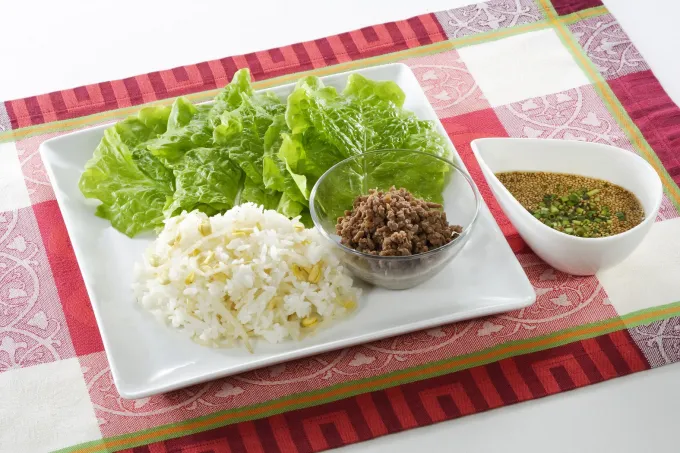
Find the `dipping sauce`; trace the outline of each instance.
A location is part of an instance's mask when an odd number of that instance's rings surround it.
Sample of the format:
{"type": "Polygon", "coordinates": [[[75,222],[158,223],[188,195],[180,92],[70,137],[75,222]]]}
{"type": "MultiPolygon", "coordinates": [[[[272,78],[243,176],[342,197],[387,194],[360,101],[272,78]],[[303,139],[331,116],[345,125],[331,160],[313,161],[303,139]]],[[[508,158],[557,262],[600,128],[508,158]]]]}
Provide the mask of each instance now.
{"type": "Polygon", "coordinates": [[[644,211],[638,199],[633,193],[619,186],[604,180],[569,174],[542,172],[503,172],[495,174],[501,182],[520,203],[526,209],[538,220],[556,230],[571,235],[587,238],[607,237],[624,232],[641,223],[644,218],[644,211]]]}

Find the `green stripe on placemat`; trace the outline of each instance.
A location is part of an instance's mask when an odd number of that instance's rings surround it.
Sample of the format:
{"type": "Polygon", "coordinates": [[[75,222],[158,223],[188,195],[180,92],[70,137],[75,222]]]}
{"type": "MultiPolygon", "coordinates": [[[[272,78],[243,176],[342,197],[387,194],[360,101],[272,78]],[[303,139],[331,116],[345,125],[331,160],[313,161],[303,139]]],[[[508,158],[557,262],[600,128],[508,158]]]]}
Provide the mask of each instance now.
{"type": "MultiPolygon", "coordinates": [[[[435,43],[392,53],[334,65],[303,72],[298,72],[252,83],[255,89],[265,89],[294,82],[303,77],[312,75],[317,76],[324,76],[374,66],[396,62],[406,59],[439,53],[453,49],[496,40],[532,31],[548,28],[551,25],[544,20],[538,22],[513,26],[505,29],[497,30],[435,43]]],[[[145,106],[154,105],[169,105],[174,101],[174,97],[148,103],[101,112],[85,116],[26,127],[0,133],[0,143],[19,140],[41,134],[56,132],[64,132],[108,121],[114,121],[135,113],[145,106]]],[[[222,89],[214,89],[206,91],[182,95],[193,102],[202,102],[211,100],[222,89]]]]}
{"type": "MultiPolygon", "coordinates": [[[[192,419],[86,443],[58,450],[62,452],[97,453],[119,450],[201,432],[230,424],[257,419],[308,407],[320,405],[365,393],[423,380],[491,363],[508,358],[545,350],[631,328],[680,315],[680,302],[638,311],[624,316],[574,327],[534,338],[514,341],[471,353],[359,380],[344,382],[325,388],[287,396],[258,404],[222,411],[192,419]]],[[[566,26],[587,18],[608,14],[606,7],[598,7],[559,17],[547,0],[535,0],[547,18],[540,21],[422,46],[393,53],[277,77],[253,83],[257,90],[292,82],[306,75],[321,76],[424,56],[548,28],[553,28],[581,68],[592,82],[597,93],[638,152],[648,160],[662,177],[666,193],[680,211],[680,189],[675,185],[660,161],[602,76],[566,26]]],[[[139,110],[143,104],[76,118],[53,122],[0,133],[0,143],[52,132],[63,132],[121,118],[139,110]]],[[[218,89],[185,95],[193,102],[207,101],[214,97],[218,89]]],[[[147,104],[171,104],[175,98],[171,98],[147,104]]]]}
{"type": "MultiPolygon", "coordinates": [[[[438,53],[444,51],[492,41],[537,30],[554,27],[562,41],[591,81],[595,90],[630,141],[644,158],[650,163],[661,177],[667,194],[674,205],[680,212],[680,188],[673,183],[672,179],[657,156],[627,113],[609,86],[575,40],[565,24],[570,24],[586,18],[607,14],[608,10],[604,7],[595,7],[560,18],[547,0],[535,0],[548,19],[540,21],[458,38],[387,54],[316,69],[310,71],[294,73],[253,83],[255,89],[264,89],[292,82],[302,77],[311,75],[322,76],[400,61],[405,59],[438,53]]],[[[64,132],[109,121],[114,121],[135,113],[144,106],[153,105],[170,105],[176,98],[169,98],[155,102],[106,111],[86,116],[36,125],[0,133],[0,143],[18,140],[41,134],[56,132],[64,132]]],[[[191,102],[202,102],[211,100],[221,89],[214,89],[185,95],[191,102]]]]}
{"type": "MultiPolygon", "coordinates": [[[[548,19],[549,23],[553,26],[562,42],[572,55],[577,63],[587,76],[596,92],[631,143],[642,157],[650,163],[661,178],[666,193],[673,204],[680,212],[680,188],[676,185],[661,161],[647,142],[642,133],[627,112],[607,82],[565,24],[574,22],[573,18],[568,21],[560,19],[549,0],[536,0],[548,19]]],[[[591,17],[587,12],[597,9],[593,14],[601,15],[607,12],[606,8],[599,7],[576,13],[578,20],[591,17]]]]}
{"type": "Polygon", "coordinates": [[[82,444],[57,451],[61,453],[99,453],[124,449],[209,430],[226,425],[262,418],[290,411],[323,404],[366,393],[439,376],[491,363],[508,358],[549,349],[575,342],[631,328],[680,315],[680,301],[670,304],[638,311],[619,318],[615,318],[574,327],[535,338],[514,341],[471,353],[377,376],[338,384],[321,389],[288,396],[258,404],[219,412],[189,420],[82,444]]]}
{"type": "MultiPolygon", "coordinates": [[[[565,24],[570,25],[575,23],[589,18],[596,17],[610,13],[605,6],[599,6],[573,13],[559,17],[560,21],[565,24]]],[[[539,6],[541,6],[539,2],[539,6]]]]}

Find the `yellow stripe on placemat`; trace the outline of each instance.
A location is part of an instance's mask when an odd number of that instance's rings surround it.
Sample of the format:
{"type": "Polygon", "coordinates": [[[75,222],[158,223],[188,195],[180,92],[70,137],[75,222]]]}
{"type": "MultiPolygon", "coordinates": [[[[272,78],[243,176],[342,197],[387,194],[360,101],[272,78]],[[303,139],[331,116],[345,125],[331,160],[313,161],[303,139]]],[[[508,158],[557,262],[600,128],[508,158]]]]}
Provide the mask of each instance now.
{"type": "Polygon", "coordinates": [[[592,62],[568,28],[565,23],[572,23],[574,14],[580,15],[580,17],[588,16],[590,10],[597,10],[592,12],[593,15],[601,15],[607,12],[606,8],[602,7],[593,8],[561,18],[557,14],[549,0],[535,0],[543,10],[551,26],[553,26],[561,40],[589,79],[596,92],[614,118],[635,148],[653,167],[662,180],[665,191],[676,208],[680,211],[680,188],[675,183],[654,151],[647,142],[644,136],[622,105],[609,85],[592,62]]]}
{"type": "MultiPolygon", "coordinates": [[[[265,89],[292,82],[306,76],[323,76],[384,64],[395,62],[410,58],[434,54],[453,49],[496,40],[532,31],[548,28],[550,25],[545,21],[536,22],[454,39],[369,58],[334,65],[302,72],[294,73],[252,83],[255,89],[265,89]]],[[[172,103],[175,97],[144,104],[106,111],[86,116],[31,126],[4,132],[0,132],[0,142],[20,140],[31,136],[56,132],[63,132],[108,121],[116,120],[135,113],[144,106],[155,105],[168,105],[172,103]]],[[[193,102],[199,102],[210,101],[221,89],[210,90],[183,95],[193,102]]]]}
{"type": "Polygon", "coordinates": [[[322,404],[365,393],[425,379],[495,362],[507,358],[549,349],[566,344],[599,336],[680,315],[680,301],[672,304],[643,310],[624,316],[575,327],[536,338],[511,342],[469,354],[361,380],[338,384],[328,388],[280,398],[280,399],[245,407],[203,416],[195,419],[149,429],[142,431],[86,443],[60,450],[63,453],[99,453],[142,445],[167,439],[204,431],[229,424],[265,417],[289,411],[322,404]]]}
{"type": "Polygon", "coordinates": [[[589,18],[601,16],[609,13],[608,9],[604,6],[600,6],[591,8],[581,11],[562,16],[558,19],[565,24],[570,25],[575,23],[589,18]]]}
{"type": "MultiPolygon", "coordinates": [[[[506,358],[552,348],[561,345],[621,330],[654,321],[680,315],[680,302],[631,314],[621,318],[616,318],[573,328],[536,338],[507,343],[473,353],[357,381],[342,383],[328,388],[285,397],[259,404],[208,415],[194,419],[70,447],[60,451],[67,452],[96,453],[127,448],[206,430],[214,427],[325,403],[363,393],[487,364],[506,358]]],[[[565,25],[607,13],[604,7],[594,8],[560,18],[548,0],[536,0],[546,15],[547,20],[450,40],[379,56],[282,76],[254,83],[256,89],[268,88],[290,82],[307,75],[320,76],[432,54],[555,26],[562,39],[593,83],[598,93],[633,143],[662,176],[665,186],[676,204],[680,206],[680,193],[656,155],[618,101],[606,82],[592,65],[565,25]]],[[[143,106],[139,105],[77,118],[28,127],[0,134],[0,142],[19,139],[38,134],[68,130],[116,119],[134,113],[143,106]]],[[[219,89],[186,95],[191,101],[199,102],[211,99],[219,89]]],[[[151,104],[170,104],[174,99],[166,99],[151,104]]]]}

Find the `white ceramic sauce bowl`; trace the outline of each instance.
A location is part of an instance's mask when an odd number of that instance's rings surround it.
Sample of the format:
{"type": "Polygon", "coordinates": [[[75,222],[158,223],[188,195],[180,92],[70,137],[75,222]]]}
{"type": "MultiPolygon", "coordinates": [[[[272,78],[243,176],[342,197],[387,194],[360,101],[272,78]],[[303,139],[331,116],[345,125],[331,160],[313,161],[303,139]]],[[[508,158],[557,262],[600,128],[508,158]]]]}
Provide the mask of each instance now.
{"type": "Polygon", "coordinates": [[[574,275],[592,275],[599,271],[616,265],[626,258],[639,245],[654,223],[662,200],[663,190],[661,181],[655,170],[642,158],[630,151],[603,144],[576,141],[545,139],[488,138],[473,140],[471,146],[487,182],[504,212],[524,240],[539,257],[556,269],[574,275]],[[644,209],[645,217],[641,223],[628,231],[604,238],[582,238],[559,232],[545,225],[530,214],[511,194],[496,177],[495,173],[510,171],[538,171],[573,174],[605,180],[620,186],[635,194],[644,209]]]}

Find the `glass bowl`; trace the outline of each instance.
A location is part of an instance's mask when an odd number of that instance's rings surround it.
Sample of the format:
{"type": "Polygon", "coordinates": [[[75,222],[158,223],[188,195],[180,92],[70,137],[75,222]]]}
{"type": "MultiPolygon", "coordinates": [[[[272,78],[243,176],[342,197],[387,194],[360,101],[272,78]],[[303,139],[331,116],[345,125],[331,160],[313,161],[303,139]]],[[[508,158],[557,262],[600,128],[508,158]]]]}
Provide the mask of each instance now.
{"type": "Polygon", "coordinates": [[[480,197],[473,182],[466,172],[450,161],[431,154],[409,150],[382,150],[365,153],[346,159],[327,170],[315,184],[310,195],[310,211],[315,226],[325,238],[334,244],[344,265],[357,277],[372,284],[389,289],[407,289],[420,284],[436,275],[460,252],[470,235],[480,208],[480,197]],[[445,245],[421,254],[406,256],[379,256],[366,254],[342,245],[336,231],[337,218],[343,216],[345,210],[351,210],[356,197],[369,194],[369,189],[389,190],[391,186],[408,189],[415,197],[442,204],[449,223],[462,226],[462,232],[452,241],[445,245]]]}

